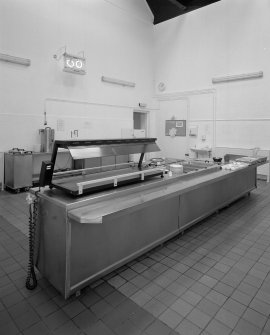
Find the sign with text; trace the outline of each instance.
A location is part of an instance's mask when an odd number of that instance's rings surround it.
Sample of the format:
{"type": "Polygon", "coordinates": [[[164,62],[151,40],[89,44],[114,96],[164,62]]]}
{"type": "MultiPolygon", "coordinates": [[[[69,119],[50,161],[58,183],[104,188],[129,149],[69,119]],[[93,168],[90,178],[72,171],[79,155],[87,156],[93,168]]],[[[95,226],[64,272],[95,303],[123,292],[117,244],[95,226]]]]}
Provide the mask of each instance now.
{"type": "Polygon", "coordinates": [[[64,62],[64,66],[63,71],[78,74],[86,74],[86,59],[82,57],[64,53],[63,56],[64,62]]]}

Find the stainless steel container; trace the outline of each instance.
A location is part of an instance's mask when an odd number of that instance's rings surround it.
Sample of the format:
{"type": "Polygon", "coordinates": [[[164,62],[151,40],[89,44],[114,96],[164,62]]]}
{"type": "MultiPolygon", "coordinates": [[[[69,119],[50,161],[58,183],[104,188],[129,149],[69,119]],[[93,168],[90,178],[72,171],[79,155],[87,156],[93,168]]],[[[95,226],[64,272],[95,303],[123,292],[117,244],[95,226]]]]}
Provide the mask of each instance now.
{"type": "Polygon", "coordinates": [[[5,178],[5,187],[18,191],[23,188],[27,188],[32,187],[32,153],[30,152],[16,151],[18,152],[9,152],[4,154],[4,164],[5,168],[4,172],[5,178]]]}
{"type": "Polygon", "coordinates": [[[54,129],[50,128],[51,127],[47,127],[44,129],[39,129],[39,132],[41,136],[41,152],[51,152],[52,150],[54,139],[54,133],[55,133],[54,129]]]}

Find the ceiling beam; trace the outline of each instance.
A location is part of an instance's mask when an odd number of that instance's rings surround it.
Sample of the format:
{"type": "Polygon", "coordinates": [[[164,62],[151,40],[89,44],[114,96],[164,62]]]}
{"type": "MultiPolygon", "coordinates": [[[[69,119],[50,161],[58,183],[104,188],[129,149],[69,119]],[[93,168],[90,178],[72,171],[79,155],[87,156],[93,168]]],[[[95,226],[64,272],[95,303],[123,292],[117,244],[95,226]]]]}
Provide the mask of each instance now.
{"type": "Polygon", "coordinates": [[[186,6],[185,6],[178,1],[176,0],[167,0],[181,10],[185,10],[186,8],[186,6]]]}

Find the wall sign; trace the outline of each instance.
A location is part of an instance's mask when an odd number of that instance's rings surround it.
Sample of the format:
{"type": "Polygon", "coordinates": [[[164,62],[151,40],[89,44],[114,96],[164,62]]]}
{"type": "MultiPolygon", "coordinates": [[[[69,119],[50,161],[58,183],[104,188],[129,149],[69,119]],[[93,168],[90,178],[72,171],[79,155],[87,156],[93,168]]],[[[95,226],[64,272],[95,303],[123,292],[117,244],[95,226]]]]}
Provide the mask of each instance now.
{"type": "Polygon", "coordinates": [[[86,59],[82,57],[77,56],[65,53],[63,54],[64,66],[63,71],[72,73],[81,74],[86,74],[86,59]]]}
{"type": "Polygon", "coordinates": [[[165,123],[165,136],[172,136],[170,137],[179,136],[186,136],[186,120],[166,120],[165,123]]]}

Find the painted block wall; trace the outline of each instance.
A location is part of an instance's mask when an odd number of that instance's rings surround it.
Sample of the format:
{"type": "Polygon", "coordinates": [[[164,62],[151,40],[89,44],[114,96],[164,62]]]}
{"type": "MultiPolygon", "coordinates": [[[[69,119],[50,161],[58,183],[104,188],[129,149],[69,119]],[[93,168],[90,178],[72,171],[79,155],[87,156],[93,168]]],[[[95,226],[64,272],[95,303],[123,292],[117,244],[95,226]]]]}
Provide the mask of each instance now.
{"type": "MultiPolygon", "coordinates": [[[[133,128],[133,109],[138,107],[138,102],[145,102],[150,109],[150,120],[153,115],[151,108],[153,101],[153,16],[144,0],[1,0],[0,5],[0,53],[31,59],[31,66],[27,67],[0,61],[0,153],[15,147],[33,150],[40,141],[38,129],[44,127],[44,112],[47,116],[48,125],[56,130],[56,139],[69,139],[73,130],[79,130],[77,138],[121,138],[121,128],[133,128]],[[83,54],[86,58],[86,75],[79,75],[63,72],[61,56],[65,50],[72,54],[83,54]],[[101,81],[101,75],[137,83],[135,88],[126,87],[108,84],[101,81]]],[[[0,184],[3,174],[3,155],[0,154],[0,184]]],[[[153,133],[153,126],[148,129],[153,133]]]]}
{"type": "MultiPolygon", "coordinates": [[[[134,107],[138,108],[138,103],[144,101],[151,108],[153,93],[153,17],[144,0],[39,0],[2,0],[0,4],[0,52],[7,54],[31,59],[31,66],[27,67],[0,61],[0,152],[15,147],[22,147],[32,151],[34,144],[39,143],[38,129],[43,127],[44,113],[47,112],[48,126],[55,128],[59,119],[67,119],[65,132],[69,134],[72,129],[80,129],[79,134],[89,137],[121,137],[121,127],[132,127],[132,112],[134,107]],[[83,51],[86,58],[87,75],[79,75],[63,72],[61,56],[65,50],[69,53],[77,54],[83,51]],[[103,83],[100,76],[112,77],[137,83],[135,88],[126,87],[103,83]],[[60,59],[56,60],[53,55],[60,59]]],[[[56,136],[64,137],[63,133],[56,136]]]]}
{"type": "MultiPolygon", "coordinates": [[[[207,90],[213,90],[214,99],[211,112],[214,124],[212,136],[213,146],[241,147],[246,148],[259,147],[263,149],[270,149],[270,116],[269,112],[270,100],[268,89],[270,85],[270,22],[269,18],[270,4],[268,0],[228,0],[218,2],[174,19],[167,21],[155,26],[155,51],[156,57],[155,86],[158,97],[165,95],[184,96],[189,100],[190,115],[196,107],[196,120],[203,119],[204,115],[209,114],[209,103],[202,98],[198,98],[201,104],[194,107],[192,99],[207,90]],[[263,71],[263,78],[218,84],[212,84],[212,78],[222,76],[247,73],[263,71]],[[166,91],[160,93],[157,88],[159,82],[164,82],[166,86],[166,91]]],[[[197,145],[203,145],[198,136],[197,145]]],[[[199,127],[203,129],[203,123],[199,121],[199,127]]],[[[157,137],[164,136],[158,132],[157,137]]]]}

